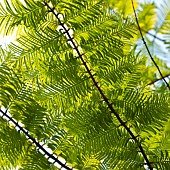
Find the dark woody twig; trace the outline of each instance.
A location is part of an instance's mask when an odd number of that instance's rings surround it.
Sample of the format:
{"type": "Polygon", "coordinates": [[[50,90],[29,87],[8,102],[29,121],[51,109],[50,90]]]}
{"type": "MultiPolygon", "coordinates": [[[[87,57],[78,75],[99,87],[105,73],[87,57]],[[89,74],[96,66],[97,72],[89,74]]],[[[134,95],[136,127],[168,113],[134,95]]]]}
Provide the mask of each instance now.
{"type": "Polygon", "coordinates": [[[142,38],[142,40],[149,55],[151,59],[158,71],[161,76],[162,79],[166,85],[169,90],[170,90],[170,87],[168,83],[165,79],[159,67],[152,56],[147,45],[142,33],[142,31],[139,24],[136,12],[134,6],[133,0],[131,0],[132,5],[135,17],[138,28],[139,31],[142,38]]]}
{"type": "Polygon", "coordinates": [[[156,39],[163,42],[166,42],[166,40],[162,39],[157,36],[153,34],[148,31],[145,31],[145,30],[141,28],[142,31],[156,39]]]}
{"type": "Polygon", "coordinates": [[[26,129],[19,125],[19,123],[14,119],[7,114],[7,110],[4,112],[1,108],[0,111],[1,115],[2,113],[2,118],[4,117],[14,125],[16,126],[14,127],[19,129],[17,130],[25,134],[26,138],[30,140],[38,149],[39,150],[47,156],[49,160],[51,158],[53,160],[53,164],[56,163],[57,163],[62,167],[63,167],[67,170],[72,170],[72,168],[71,168],[67,165],[65,164],[67,163],[62,163],[55,154],[52,153],[52,154],[47,151],[40,143],[41,142],[37,142],[39,141],[33,137],[32,136],[26,129]]]}
{"type": "Polygon", "coordinates": [[[44,4],[54,15],[58,21],[60,26],[62,26],[65,33],[72,45],[76,52],[77,52],[78,56],[80,59],[90,77],[93,82],[94,86],[96,87],[104,101],[105,101],[112,114],[116,115],[115,116],[118,120],[120,124],[120,125],[124,127],[131,137],[135,142],[140,151],[143,156],[146,163],[150,169],[150,170],[154,170],[153,169],[145,152],[140,142],[139,138],[136,138],[136,137],[130,128],[125,124],[127,123],[123,121],[120,116],[113,107],[112,104],[113,103],[110,103],[108,98],[106,96],[101,88],[98,84],[90,70],[90,69],[87,64],[82,55],[76,43],[67,30],[67,29],[62,22],[58,16],[55,11],[52,7],[50,7],[48,3],[44,2],[44,4]]]}
{"type": "MultiPolygon", "coordinates": [[[[147,84],[147,85],[151,85],[158,81],[162,80],[162,76],[161,78],[159,78],[155,80],[154,80],[147,84]]],[[[170,76],[170,74],[168,74],[163,77],[166,78],[170,76]]]]}

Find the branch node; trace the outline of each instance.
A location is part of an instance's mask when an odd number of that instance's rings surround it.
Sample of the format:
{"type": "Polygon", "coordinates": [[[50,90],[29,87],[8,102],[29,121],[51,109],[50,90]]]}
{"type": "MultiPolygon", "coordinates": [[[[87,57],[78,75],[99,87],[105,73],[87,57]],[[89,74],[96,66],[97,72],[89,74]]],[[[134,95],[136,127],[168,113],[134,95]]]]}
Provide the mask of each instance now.
{"type": "Polygon", "coordinates": [[[120,125],[118,125],[118,128],[122,126],[124,127],[127,123],[127,121],[122,121],[120,125]]]}
{"type": "MultiPolygon", "coordinates": [[[[66,23],[62,22],[58,25],[61,25],[64,29],[64,24],[66,23]]],[[[57,17],[59,14],[58,12],[57,17]]]]}
{"type": "Polygon", "coordinates": [[[81,53],[79,57],[81,57],[85,55],[85,53],[82,53],[82,55],[81,53]]]}
{"type": "Polygon", "coordinates": [[[91,85],[93,86],[97,86],[98,84],[98,82],[93,82],[95,83],[91,85]]]}
{"type": "Polygon", "coordinates": [[[70,28],[67,29],[67,30],[62,33],[65,34],[67,33],[68,35],[70,28]]]}
{"type": "Polygon", "coordinates": [[[52,8],[48,10],[49,13],[54,11],[55,9],[55,7],[52,8]]]}
{"type": "MultiPolygon", "coordinates": [[[[74,37],[72,37],[66,40],[68,41],[66,42],[71,41],[71,43],[74,39],[74,37]]],[[[75,50],[78,46],[75,46],[77,47],[74,47],[75,50]]]]}

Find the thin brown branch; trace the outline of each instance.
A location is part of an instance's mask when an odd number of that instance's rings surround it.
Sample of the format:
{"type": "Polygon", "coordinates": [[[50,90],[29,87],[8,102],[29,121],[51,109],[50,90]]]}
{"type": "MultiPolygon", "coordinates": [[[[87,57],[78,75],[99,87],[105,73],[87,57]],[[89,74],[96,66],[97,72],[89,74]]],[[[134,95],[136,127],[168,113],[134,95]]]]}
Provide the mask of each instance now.
{"type": "MultiPolygon", "coordinates": [[[[147,84],[147,85],[151,85],[158,81],[162,80],[162,76],[161,78],[154,80],[147,84]]],[[[170,74],[168,74],[163,77],[166,78],[170,76],[170,74]]]]}
{"type": "Polygon", "coordinates": [[[7,119],[8,120],[15,125],[15,128],[16,126],[19,130],[20,131],[25,134],[26,137],[34,143],[34,145],[37,145],[35,146],[45,154],[43,155],[47,155],[49,160],[49,158],[50,158],[54,160],[53,164],[54,162],[55,164],[55,162],[59,164],[61,166],[68,170],[72,170],[73,169],[67,166],[67,165],[63,163],[59,160],[58,159],[55,155],[48,152],[35,138],[30,135],[28,131],[24,128],[20,126],[18,122],[7,114],[7,109],[5,112],[0,109],[0,111],[2,114],[2,119],[5,116],[7,119]]]}
{"type": "Polygon", "coordinates": [[[163,42],[166,42],[166,40],[162,39],[155,35],[141,28],[142,31],[156,39],[163,42]]]}
{"type": "Polygon", "coordinates": [[[139,31],[142,38],[142,40],[149,55],[152,61],[156,67],[162,79],[166,85],[169,90],[170,90],[170,87],[168,83],[163,76],[163,75],[159,67],[152,56],[148,47],[142,33],[138,20],[136,12],[134,6],[133,0],[131,0],[132,5],[135,17],[138,28],[139,31]]]}
{"type": "Polygon", "coordinates": [[[86,70],[92,80],[94,85],[97,89],[99,92],[101,96],[108,106],[109,110],[110,108],[111,113],[113,113],[118,120],[120,124],[121,125],[125,128],[137,145],[147,164],[150,169],[151,170],[153,169],[151,165],[143,148],[140,142],[139,138],[136,137],[131,130],[121,118],[112,105],[109,101],[109,100],[106,96],[103,91],[98,84],[90,70],[85,61],[83,58],[83,57],[77,46],[77,45],[74,40],[71,36],[67,30],[67,29],[58,17],[58,16],[54,11],[54,9],[49,6],[48,3],[44,2],[45,6],[52,12],[58,21],[59,23],[63,28],[66,33],[69,40],[73,44],[74,48],[76,51],[86,70]]]}

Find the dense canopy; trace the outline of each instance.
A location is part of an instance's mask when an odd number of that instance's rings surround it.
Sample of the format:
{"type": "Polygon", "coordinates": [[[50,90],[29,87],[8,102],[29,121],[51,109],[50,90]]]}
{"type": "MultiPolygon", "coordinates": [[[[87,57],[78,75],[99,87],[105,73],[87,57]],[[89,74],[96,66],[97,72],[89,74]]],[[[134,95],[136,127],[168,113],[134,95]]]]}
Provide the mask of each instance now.
{"type": "Polygon", "coordinates": [[[169,121],[170,115],[170,90],[169,85],[170,65],[167,61],[170,44],[170,0],[139,2],[135,0],[28,0],[3,0],[0,4],[0,35],[5,36],[11,36],[16,37],[12,42],[0,48],[0,168],[6,170],[12,169],[29,170],[53,170],[57,169],[100,170],[170,170],[169,150],[170,146],[170,125],[169,121]]]}

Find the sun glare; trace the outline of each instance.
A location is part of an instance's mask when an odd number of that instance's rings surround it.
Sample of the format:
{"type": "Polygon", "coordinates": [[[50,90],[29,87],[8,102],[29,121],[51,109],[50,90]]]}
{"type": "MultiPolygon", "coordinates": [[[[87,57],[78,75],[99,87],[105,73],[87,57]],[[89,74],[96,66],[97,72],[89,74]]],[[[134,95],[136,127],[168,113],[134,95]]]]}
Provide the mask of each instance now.
{"type": "Polygon", "coordinates": [[[14,37],[12,36],[6,36],[4,37],[0,35],[0,44],[2,48],[6,48],[7,45],[14,40],[14,37]]]}

